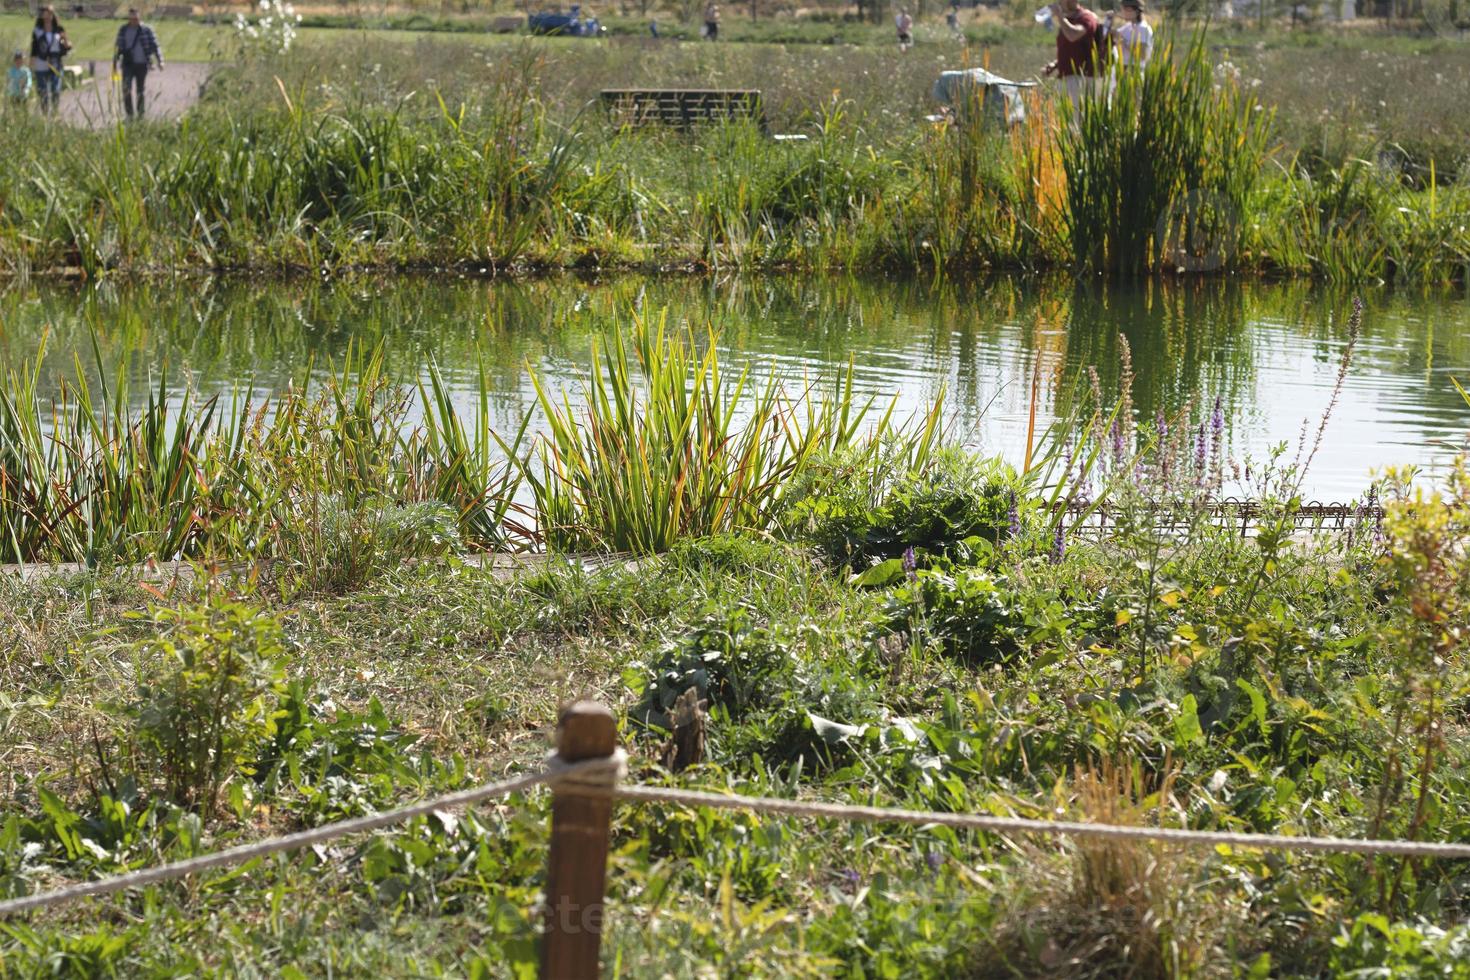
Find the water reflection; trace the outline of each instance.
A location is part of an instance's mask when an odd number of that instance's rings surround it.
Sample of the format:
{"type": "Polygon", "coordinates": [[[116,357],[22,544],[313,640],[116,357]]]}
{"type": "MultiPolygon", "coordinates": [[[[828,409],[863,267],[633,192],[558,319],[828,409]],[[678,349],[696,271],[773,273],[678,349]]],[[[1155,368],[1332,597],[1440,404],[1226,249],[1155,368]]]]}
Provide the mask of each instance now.
{"type": "MultiPolygon", "coordinates": [[[[1126,287],[1003,278],[960,284],[805,278],[711,279],[626,277],[598,283],[573,278],[506,283],[417,279],[319,284],[146,284],[75,289],[33,285],[0,294],[0,363],[14,368],[48,338],[47,377],[95,368],[92,335],[110,371],[126,355],[137,388],[167,363],[173,383],[211,391],[249,386],[265,394],[339,360],[350,343],[384,346],[390,371],[406,381],[421,376],[432,358],[466,397],[482,365],[496,392],[491,406],[498,424],[510,428],[535,398],[524,371],[529,362],[566,386],[586,375],[591,339],[636,315],[716,328],[721,346],[749,360],[756,374],[798,379],[828,376],[852,358],[860,390],[918,405],[944,385],[961,436],[973,445],[1019,457],[1024,445],[1033,369],[1041,382],[1041,424],[1071,411],[1093,365],[1107,394],[1117,392],[1123,337],[1127,337],[1136,378],[1133,398],[1140,420],[1221,398],[1229,421],[1230,452],[1260,456],[1272,443],[1296,441],[1306,418],[1314,423],[1326,404],[1346,335],[1347,299],[1297,285],[1157,281],[1126,287]]],[[[1470,376],[1470,306],[1455,296],[1369,295],[1365,329],[1349,381],[1308,484],[1313,495],[1347,498],[1361,490],[1372,467],[1392,463],[1442,464],[1470,427],[1470,413],[1449,382],[1450,375],[1470,376]]]]}

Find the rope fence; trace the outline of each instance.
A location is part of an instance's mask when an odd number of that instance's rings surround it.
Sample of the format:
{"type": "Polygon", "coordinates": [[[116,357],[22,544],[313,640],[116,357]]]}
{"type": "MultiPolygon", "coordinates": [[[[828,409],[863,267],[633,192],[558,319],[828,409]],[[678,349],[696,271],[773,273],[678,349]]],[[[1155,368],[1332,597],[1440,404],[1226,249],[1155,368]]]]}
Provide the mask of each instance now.
{"type": "Polygon", "coordinates": [[[154,867],[0,902],[0,918],[164,882],[405,822],[411,819],[547,786],[553,795],[541,952],[541,977],[593,976],[599,969],[600,940],[613,801],[733,810],[811,819],[932,826],[1000,833],[1159,842],[1188,846],[1224,846],[1297,852],[1387,855],[1426,859],[1470,859],[1470,843],[1362,839],[1207,831],[917,810],[725,794],[668,787],[617,785],[626,772],[626,754],[617,744],[614,717],[607,707],[591,702],[578,702],[563,709],[558,726],[558,747],[541,770],[393,809],[154,867]]]}

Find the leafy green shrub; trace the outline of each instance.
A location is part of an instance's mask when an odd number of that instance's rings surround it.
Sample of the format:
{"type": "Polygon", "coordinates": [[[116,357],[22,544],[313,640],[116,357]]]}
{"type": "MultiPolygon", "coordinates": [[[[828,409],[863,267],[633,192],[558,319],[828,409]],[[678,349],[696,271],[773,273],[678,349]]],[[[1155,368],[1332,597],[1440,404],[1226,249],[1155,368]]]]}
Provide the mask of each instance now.
{"type": "Polygon", "coordinates": [[[691,687],[696,689],[700,699],[738,720],[754,709],[769,706],[777,696],[793,682],[798,666],[789,640],[779,630],[757,624],[752,606],[741,606],[726,610],[709,610],[685,636],[662,647],[641,677],[633,675],[634,685],[643,693],[643,701],[635,713],[645,724],[670,728],[668,714],[677,698],[691,687]]]}
{"type": "Polygon", "coordinates": [[[944,449],[918,467],[898,469],[873,454],[833,454],[811,468],[805,479],[793,482],[780,522],[785,534],[815,543],[831,560],[859,568],[874,561],[899,557],[909,548],[940,554],[966,539],[978,538],[994,544],[1008,536],[1014,502],[1024,497],[1022,482],[1012,467],[994,458],[980,457],[958,449],[944,449]]]}
{"type": "Polygon", "coordinates": [[[280,622],[272,615],[228,599],[214,598],[202,606],[153,610],[150,624],[157,634],[133,644],[129,651],[139,672],[135,697],[119,710],[128,727],[126,745],[141,785],[161,784],[161,792],[171,801],[207,816],[215,809],[222,787],[237,775],[251,773],[250,762],[275,731],[280,697],[285,690],[284,643],[280,622]]]}
{"type": "Polygon", "coordinates": [[[948,653],[974,666],[1006,661],[1042,645],[1057,645],[1068,640],[1079,616],[1088,614],[1086,602],[1067,602],[1059,595],[1045,590],[1023,587],[982,570],[962,567],[951,571],[923,570],[895,590],[890,607],[895,626],[901,627],[917,622],[948,653]]]}
{"type": "Polygon", "coordinates": [[[1328,971],[1332,976],[1426,978],[1430,977],[1460,980],[1470,979],[1470,930],[1463,925],[1447,930],[1428,922],[1391,922],[1381,914],[1363,914],[1346,926],[1335,941],[1328,971]]]}
{"type": "Polygon", "coordinates": [[[671,729],[670,713],[678,696],[693,688],[709,710],[710,726],[707,736],[714,755],[732,758],[758,756],[778,763],[800,758],[812,769],[824,768],[856,745],[868,722],[879,715],[877,690],[861,664],[849,656],[822,659],[808,649],[810,639],[830,640],[832,626],[809,621],[760,623],[755,606],[745,604],[729,609],[710,609],[684,636],[661,647],[649,663],[632,667],[626,675],[630,687],[642,697],[630,716],[652,729],[671,729]]]}
{"type": "MultiPolygon", "coordinates": [[[[408,753],[417,740],[392,722],[375,697],[364,712],[338,710],[328,703],[314,701],[302,686],[293,686],[283,706],[277,733],[253,768],[263,796],[278,798],[282,787],[293,788],[298,798],[291,807],[310,825],[369,813],[396,800],[403,793],[426,782],[434,765],[422,757],[408,753]]],[[[459,766],[457,758],[448,768],[459,766]]]]}

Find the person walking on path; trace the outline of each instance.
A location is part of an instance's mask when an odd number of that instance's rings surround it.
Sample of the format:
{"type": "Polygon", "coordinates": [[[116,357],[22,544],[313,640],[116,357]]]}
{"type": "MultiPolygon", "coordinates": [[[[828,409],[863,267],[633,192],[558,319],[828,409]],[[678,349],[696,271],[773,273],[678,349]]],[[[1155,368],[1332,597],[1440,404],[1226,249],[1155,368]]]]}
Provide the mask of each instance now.
{"type": "Polygon", "coordinates": [[[901,9],[895,18],[895,22],[900,50],[906,52],[913,44],[912,34],[913,20],[906,9],[901,9]]]}
{"type": "Polygon", "coordinates": [[[946,15],[946,25],[954,38],[961,41],[965,40],[965,36],[960,24],[958,4],[953,4],[946,15]]]}
{"type": "Polygon", "coordinates": [[[7,83],[7,102],[11,108],[24,110],[33,88],[33,79],[32,72],[26,64],[24,51],[17,50],[14,54],[12,67],[8,70],[7,83]]]}
{"type": "Polygon", "coordinates": [[[58,104],[62,81],[62,60],[71,49],[71,44],[51,5],[40,6],[32,34],[31,47],[32,69],[39,94],[42,112],[55,114],[58,104]]]}
{"type": "Polygon", "coordinates": [[[1068,99],[1076,110],[1083,98],[1093,94],[1100,52],[1100,25],[1095,13],[1082,6],[1079,0],[1059,0],[1050,7],[1051,16],[1057,27],[1056,46],[1056,59],[1044,67],[1043,75],[1055,75],[1063,80],[1068,99]]]}
{"type": "Polygon", "coordinates": [[[704,9],[704,37],[712,42],[718,39],[720,19],[720,9],[716,3],[710,2],[704,9]]]}
{"type": "Polygon", "coordinates": [[[159,71],[163,70],[164,64],[156,35],[150,26],[142,23],[137,7],[129,7],[126,21],[119,29],[116,39],[113,66],[114,74],[121,66],[123,104],[127,119],[142,118],[145,107],[145,83],[151,64],[155,62],[159,71]],[[134,99],[134,87],[136,91],[136,105],[134,99]]]}

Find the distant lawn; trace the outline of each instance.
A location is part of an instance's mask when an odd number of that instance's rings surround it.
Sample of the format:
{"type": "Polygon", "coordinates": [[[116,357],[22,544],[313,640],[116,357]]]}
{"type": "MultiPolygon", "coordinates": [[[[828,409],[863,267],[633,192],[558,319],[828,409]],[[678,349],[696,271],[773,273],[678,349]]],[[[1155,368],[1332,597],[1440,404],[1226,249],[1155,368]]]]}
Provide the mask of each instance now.
{"type": "MultiPolygon", "coordinates": [[[[233,22],[222,22],[216,25],[170,20],[153,22],[166,61],[209,61],[230,55],[234,40],[233,22]]],[[[119,20],[64,19],[63,23],[74,46],[70,60],[73,64],[90,60],[110,60],[117,30],[123,21],[119,20]]],[[[34,19],[24,14],[0,14],[0,35],[7,39],[8,49],[28,48],[28,38],[34,19]]],[[[301,41],[344,38],[360,31],[349,28],[303,27],[300,33],[301,41]]],[[[425,32],[400,30],[371,30],[375,38],[410,40],[423,37],[425,32]]],[[[514,36],[469,34],[453,36],[504,44],[514,36]]],[[[570,43],[571,39],[557,39],[557,43],[570,43]]]]}

